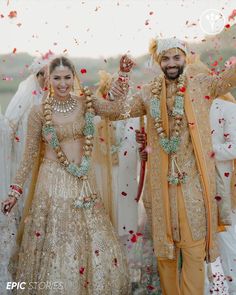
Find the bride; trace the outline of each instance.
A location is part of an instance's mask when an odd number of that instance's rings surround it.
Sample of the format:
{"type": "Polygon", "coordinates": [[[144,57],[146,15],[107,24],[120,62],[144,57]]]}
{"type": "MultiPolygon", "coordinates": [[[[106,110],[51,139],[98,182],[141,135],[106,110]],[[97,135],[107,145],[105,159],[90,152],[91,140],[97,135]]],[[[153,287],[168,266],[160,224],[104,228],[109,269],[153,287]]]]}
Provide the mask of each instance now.
{"type": "Polygon", "coordinates": [[[9,197],[2,203],[2,210],[4,214],[8,214],[21,196],[23,192],[23,187],[29,173],[33,170],[33,177],[29,195],[26,201],[22,220],[18,234],[19,252],[12,257],[10,265],[14,280],[26,283],[25,289],[15,290],[17,294],[81,294],[102,295],[109,294],[129,295],[129,278],[127,269],[126,260],[116,235],[102,204],[101,197],[96,189],[96,185],[92,160],[92,154],[94,130],[93,118],[95,114],[109,117],[113,119],[119,118],[120,113],[115,102],[93,99],[89,90],[81,87],[73,64],[66,57],[59,57],[52,61],[49,68],[49,94],[44,103],[37,106],[33,106],[29,114],[26,144],[24,155],[14,181],[10,188],[9,197]],[[71,94],[78,86],[81,94],[77,96],[71,94]]]}

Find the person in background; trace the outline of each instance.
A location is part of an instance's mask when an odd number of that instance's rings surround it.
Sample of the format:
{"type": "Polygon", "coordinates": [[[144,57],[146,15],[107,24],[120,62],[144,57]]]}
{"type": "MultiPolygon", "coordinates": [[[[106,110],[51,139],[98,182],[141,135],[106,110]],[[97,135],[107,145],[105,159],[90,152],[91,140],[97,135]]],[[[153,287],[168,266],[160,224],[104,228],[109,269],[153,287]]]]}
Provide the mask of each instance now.
{"type": "MultiPolygon", "coordinates": [[[[210,120],[213,145],[213,152],[211,156],[215,158],[216,172],[216,189],[217,187],[216,199],[219,206],[219,212],[222,219],[224,219],[225,224],[231,224],[231,226],[226,226],[226,229],[218,233],[218,239],[220,254],[220,258],[217,258],[216,262],[212,263],[212,272],[213,276],[210,284],[207,275],[206,280],[205,294],[218,294],[220,291],[224,294],[236,294],[236,270],[235,266],[236,254],[236,204],[235,183],[234,161],[236,157],[236,102],[233,96],[229,92],[227,94],[216,99],[213,102],[210,109],[210,120]]],[[[198,60],[196,60],[194,65],[197,72],[205,73],[209,72],[208,68],[198,60]]],[[[146,144],[146,134],[142,134],[140,130],[136,130],[136,141],[141,145],[146,144]]],[[[142,149],[140,146],[139,151],[140,160],[147,161],[148,157],[147,149],[142,149]]],[[[225,63],[226,67],[232,65],[234,59],[230,58],[228,62],[225,63]]]]}

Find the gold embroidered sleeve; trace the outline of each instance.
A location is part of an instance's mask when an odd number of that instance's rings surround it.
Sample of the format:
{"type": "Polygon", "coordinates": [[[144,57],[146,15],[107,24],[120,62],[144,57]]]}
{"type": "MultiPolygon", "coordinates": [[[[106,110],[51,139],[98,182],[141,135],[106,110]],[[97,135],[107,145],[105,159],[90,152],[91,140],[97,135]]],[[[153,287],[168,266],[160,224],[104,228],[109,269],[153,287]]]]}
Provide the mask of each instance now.
{"type": "Polygon", "coordinates": [[[39,113],[38,108],[37,106],[33,106],[29,114],[27,126],[27,134],[24,152],[23,157],[20,164],[18,169],[14,180],[14,184],[21,186],[19,187],[23,187],[25,182],[31,171],[35,160],[39,151],[39,147],[40,143],[42,128],[42,119],[39,113]]]}
{"type": "Polygon", "coordinates": [[[225,94],[229,92],[231,90],[236,87],[236,64],[228,68],[222,73],[220,75],[210,76],[203,74],[201,74],[197,76],[199,80],[201,88],[205,90],[209,94],[211,98],[215,98],[225,94]]]}
{"type": "MultiPolygon", "coordinates": [[[[124,115],[126,111],[125,100],[123,99],[118,99],[114,101],[110,101],[100,98],[95,98],[93,102],[93,105],[95,109],[96,115],[103,117],[107,117],[111,120],[113,121],[126,119],[124,115]]],[[[133,98],[129,101],[129,105],[128,109],[130,112],[130,117],[140,117],[146,114],[146,112],[144,104],[141,95],[137,94],[132,97],[133,98]]]]}

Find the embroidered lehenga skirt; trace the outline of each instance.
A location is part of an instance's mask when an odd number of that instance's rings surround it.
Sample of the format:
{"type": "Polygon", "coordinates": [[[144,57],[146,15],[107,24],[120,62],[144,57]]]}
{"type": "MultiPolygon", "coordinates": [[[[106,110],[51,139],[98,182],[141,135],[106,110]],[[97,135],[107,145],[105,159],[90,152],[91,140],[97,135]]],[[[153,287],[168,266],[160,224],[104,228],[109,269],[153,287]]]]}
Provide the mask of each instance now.
{"type": "MultiPolygon", "coordinates": [[[[15,271],[15,282],[25,282],[24,289],[15,290],[16,294],[51,295],[107,295],[129,295],[129,278],[125,255],[103,206],[96,205],[89,209],[76,209],[74,203],[80,192],[82,182],[67,172],[56,162],[44,159],[40,167],[35,193],[30,213],[25,222],[25,229],[19,253],[17,267],[15,271]]],[[[91,174],[89,178],[91,186],[95,184],[94,179],[91,174]]]]}

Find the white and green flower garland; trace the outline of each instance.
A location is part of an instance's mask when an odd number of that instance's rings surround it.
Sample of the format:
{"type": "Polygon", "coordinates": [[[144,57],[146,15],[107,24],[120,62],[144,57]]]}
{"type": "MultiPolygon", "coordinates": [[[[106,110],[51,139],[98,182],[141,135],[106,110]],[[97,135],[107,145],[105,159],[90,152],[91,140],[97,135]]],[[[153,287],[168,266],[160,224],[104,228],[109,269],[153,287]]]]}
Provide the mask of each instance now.
{"type": "Polygon", "coordinates": [[[152,97],[150,101],[150,112],[152,117],[155,121],[155,127],[160,138],[160,145],[167,154],[171,155],[172,161],[172,171],[168,178],[169,183],[174,184],[184,183],[186,180],[186,174],[181,172],[176,162],[176,154],[180,146],[181,141],[180,136],[180,130],[184,113],[184,95],[185,89],[184,85],[185,81],[185,77],[183,73],[178,79],[177,92],[175,99],[174,107],[172,113],[175,123],[174,122],[173,134],[168,138],[163,127],[162,122],[160,106],[160,97],[162,89],[163,76],[161,75],[154,79],[151,85],[151,89],[152,97]],[[178,170],[175,173],[175,167],[178,170]]]}
{"type": "Polygon", "coordinates": [[[78,199],[75,203],[75,207],[80,208],[90,208],[95,202],[97,198],[97,194],[92,191],[88,181],[88,173],[90,168],[91,162],[91,155],[93,147],[93,139],[95,131],[94,120],[95,112],[92,103],[91,91],[87,88],[82,89],[86,99],[85,124],[83,131],[85,138],[85,144],[83,147],[84,153],[82,157],[80,165],[69,162],[65,154],[62,150],[57,136],[55,128],[52,122],[52,106],[53,98],[49,97],[45,100],[44,105],[44,113],[45,123],[42,130],[44,138],[57,154],[58,161],[65,167],[66,171],[74,176],[79,178],[83,180],[82,187],[80,195],[78,199]]]}

